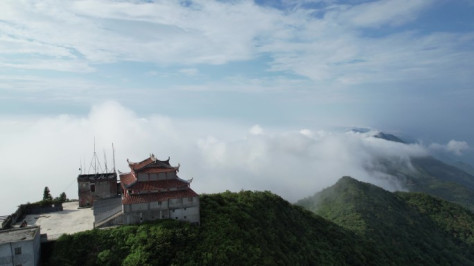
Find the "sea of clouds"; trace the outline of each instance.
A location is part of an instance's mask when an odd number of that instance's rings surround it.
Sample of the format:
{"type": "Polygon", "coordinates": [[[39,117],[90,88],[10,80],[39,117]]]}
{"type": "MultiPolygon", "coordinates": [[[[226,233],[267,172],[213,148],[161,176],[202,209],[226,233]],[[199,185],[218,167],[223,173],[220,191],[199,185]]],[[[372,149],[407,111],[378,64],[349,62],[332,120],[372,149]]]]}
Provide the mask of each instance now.
{"type": "Polygon", "coordinates": [[[450,150],[457,153],[469,147],[456,141],[443,145],[439,144],[429,147],[419,143],[405,144],[374,138],[375,131],[360,133],[342,130],[286,129],[267,129],[258,125],[244,125],[223,121],[174,119],[156,114],[140,116],[118,102],[106,102],[92,107],[87,116],[64,115],[32,118],[0,118],[0,155],[1,182],[3,186],[1,214],[11,214],[20,203],[33,202],[41,199],[44,186],[48,186],[54,197],[65,191],[69,198],[77,198],[77,176],[81,167],[83,173],[90,173],[94,171],[91,165],[95,143],[97,155],[104,171],[106,160],[109,171],[113,167],[112,152],[112,142],[115,147],[116,168],[123,172],[129,171],[126,160],[141,161],[153,153],[160,159],[165,160],[170,156],[172,165],[181,165],[179,176],[184,179],[193,178],[192,187],[198,193],[247,190],[269,190],[292,202],[310,195],[333,184],[341,177],[346,175],[381,186],[389,190],[403,190],[403,186],[393,177],[385,173],[379,159],[384,158],[410,167],[410,158],[428,155],[431,148],[450,150]]]}

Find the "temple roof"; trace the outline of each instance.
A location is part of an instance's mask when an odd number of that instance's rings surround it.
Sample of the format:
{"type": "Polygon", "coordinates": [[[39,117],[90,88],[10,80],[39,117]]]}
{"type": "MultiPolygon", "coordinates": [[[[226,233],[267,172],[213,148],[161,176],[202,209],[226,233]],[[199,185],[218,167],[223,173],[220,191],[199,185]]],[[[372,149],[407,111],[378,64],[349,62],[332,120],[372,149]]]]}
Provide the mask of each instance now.
{"type": "Polygon", "coordinates": [[[153,153],[152,155],[151,153],[150,157],[140,162],[131,162],[127,159],[128,162],[130,167],[133,171],[141,171],[145,169],[153,168],[166,169],[178,170],[179,169],[179,165],[176,167],[171,166],[169,162],[170,158],[169,158],[165,161],[157,160],[153,153]]]}
{"type": "Polygon", "coordinates": [[[198,196],[198,194],[191,189],[190,189],[185,190],[171,191],[167,192],[157,193],[144,194],[130,195],[127,196],[122,199],[122,203],[125,205],[129,204],[133,204],[153,202],[162,201],[170,199],[193,197],[198,196]]]}
{"type": "Polygon", "coordinates": [[[117,174],[114,172],[110,173],[105,173],[87,174],[82,174],[77,177],[77,180],[80,181],[86,182],[87,181],[93,181],[93,182],[97,181],[116,180],[117,180],[117,174]]]}
{"type": "Polygon", "coordinates": [[[133,172],[129,173],[126,173],[120,174],[120,180],[122,187],[127,188],[135,183],[136,183],[137,179],[133,173],[133,172]]]}

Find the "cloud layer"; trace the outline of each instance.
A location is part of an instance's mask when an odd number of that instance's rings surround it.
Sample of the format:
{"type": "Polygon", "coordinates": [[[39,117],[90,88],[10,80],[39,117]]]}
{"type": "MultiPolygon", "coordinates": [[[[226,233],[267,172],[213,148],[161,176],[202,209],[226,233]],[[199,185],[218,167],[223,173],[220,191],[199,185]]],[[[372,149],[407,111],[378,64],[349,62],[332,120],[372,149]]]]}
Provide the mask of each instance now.
{"type": "Polygon", "coordinates": [[[47,0],[40,3],[33,1],[1,1],[0,6],[0,68],[41,69],[71,72],[94,72],[98,65],[125,61],[185,66],[204,64],[223,64],[231,62],[248,61],[268,57],[267,70],[288,72],[311,79],[319,86],[334,87],[358,84],[370,84],[391,81],[404,82],[422,79],[426,82],[433,78],[440,81],[454,75],[460,80],[465,80],[472,65],[472,47],[474,32],[444,32],[436,29],[418,28],[413,22],[420,18],[422,14],[437,5],[437,1],[418,0],[414,1],[386,0],[361,2],[357,4],[337,3],[313,5],[301,5],[291,2],[284,2],[281,9],[256,4],[252,1],[129,1],[69,1],[47,0]]]}
{"type": "Polygon", "coordinates": [[[10,206],[2,205],[2,212],[10,212],[17,204],[41,199],[43,187],[48,185],[55,197],[64,190],[70,198],[77,198],[76,178],[80,166],[87,171],[92,171],[90,164],[93,152],[94,138],[99,159],[104,163],[104,151],[108,161],[108,169],[112,168],[111,142],[115,144],[117,168],[124,172],[129,170],[125,160],[137,161],[144,160],[151,152],[163,160],[170,156],[173,165],[181,164],[180,176],[185,179],[194,178],[192,186],[198,193],[209,193],[227,190],[236,191],[243,189],[258,190],[270,190],[291,201],[298,200],[332,184],[344,174],[394,190],[403,188],[391,177],[386,175],[378,162],[378,158],[382,157],[408,165],[410,157],[427,155],[425,148],[417,144],[407,145],[373,138],[372,133],[337,132],[305,129],[292,131],[267,130],[257,125],[239,125],[216,121],[174,119],[158,115],[139,117],[132,111],[115,102],[106,102],[93,107],[86,117],[64,115],[31,119],[13,119],[1,118],[0,127],[10,129],[1,132],[0,151],[2,175],[1,180],[5,187],[5,202],[11,202],[10,206]]]}
{"type": "Polygon", "coordinates": [[[464,141],[450,140],[447,144],[443,145],[443,144],[434,143],[429,146],[429,148],[435,151],[442,151],[451,153],[455,155],[459,156],[463,155],[463,151],[464,152],[471,149],[468,143],[464,141]]]}

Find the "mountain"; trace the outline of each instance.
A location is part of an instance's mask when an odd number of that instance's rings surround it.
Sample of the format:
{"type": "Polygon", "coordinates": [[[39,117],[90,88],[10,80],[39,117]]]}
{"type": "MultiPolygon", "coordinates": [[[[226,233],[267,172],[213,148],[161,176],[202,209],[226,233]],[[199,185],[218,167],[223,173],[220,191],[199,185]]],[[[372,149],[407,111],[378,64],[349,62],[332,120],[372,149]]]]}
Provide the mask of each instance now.
{"type": "Polygon", "coordinates": [[[87,231],[70,235],[63,235],[57,241],[42,245],[42,265],[332,265],[434,265],[439,264],[474,265],[474,218],[472,213],[457,205],[419,193],[390,193],[380,188],[345,177],[333,186],[299,203],[322,216],[291,204],[271,192],[258,192],[242,191],[238,193],[227,192],[201,196],[201,226],[196,226],[173,220],[163,220],[145,224],[87,231]]]}
{"type": "Polygon", "coordinates": [[[460,161],[456,161],[451,163],[450,164],[460,169],[469,174],[474,176],[474,168],[471,164],[464,162],[460,161]]]}
{"type": "Polygon", "coordinates": [[[474,177],[459,168],[449,165],[430,156],[410,158],[410,165],[402,165],[396,162],[390,161],[383,158],[379,159],[379,164],[383,166],[385,173],[396,177],[399,183],[410,192],[421,192],[442,198],[446,200],[460,204],[474,212],[474,177]]]}
{"type": "Polygon", "coordinates": [[[437,196],[452,202],[458,203],[466,207],[472,211],[474,211],[474,177],[458,168],[447,164],[432,157],[425,157],[421,158],[416,158],[412,159],[412,164],[416,172],[407,173],[405,176],[407,180],[406,185],[409,191],[418,192],[422,192],[437,196]]]}
{"type": "MultiPolygon", "coordinates": [[[[473,211],[474,211],[474,176],[463,170],[455,166],[446,163],[431,156],[426,156],[422,157],[414,157],[410,159],[410,165],[402,164],[396,161],[389,160],[386,158],[379,158],[378,164],[381,165],[385,173],[396,177],[400,184],[409,191],[414,192],[420,192],[427,193],[464,206],[473,211]]],[[[373,137],[400,143],[407,146],[406,142],[396,136],[378,131],[373,137]]]]}
{"type": "Polygon", "coordinates": [[[380,253],[366,240],[354,233],[297,206],[292,205],[278,196],[268,192],[255,192],[243,191],[239,193],[226,192],[218,194],[201,196],[201,226],[192,226],[184,222],[169,220],[134,226],[124,226],[103,230],[93,230],[60,237],[57,241],[44,248],[43,257],[43,265],[215,265],[340,265],[345,264],[358,265],[385,264],[390,261],[380,253]]]}
{"type": "Polygon", "coordinates": [[[376,138],[378,138],[390,141],[402,143],[406,143],[406,142],[394,135],[381,132],[379,132],[373,136],[376,138]]]}
{"type": "Polygon", "coordinates": [[[308,198],[298,201],[297,204],[357,234],[375,244],[377,248],[393,260],[392,264],[441,264],[474,265],[474,214],[459,205],[452,203],[420,193],[399,192],[392,193],[370,184],[361,182],[349,177],[343,177],[334,185],[308,198]]]}

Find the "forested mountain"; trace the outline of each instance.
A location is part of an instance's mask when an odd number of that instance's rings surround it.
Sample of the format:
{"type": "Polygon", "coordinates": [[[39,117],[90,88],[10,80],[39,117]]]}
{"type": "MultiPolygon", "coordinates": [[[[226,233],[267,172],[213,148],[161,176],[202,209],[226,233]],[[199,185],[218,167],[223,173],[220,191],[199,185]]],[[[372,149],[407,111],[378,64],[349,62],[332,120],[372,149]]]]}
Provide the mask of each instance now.
{"type": "Polygon", "coordinates": [[[406,187],[409,191],[416,192],[422,192],[442,198],[446,200],[460,204],[466,207],[472,211],[474,211],[474,176],[473,176],[458,168],[447,164],[432,157],[424,157],[420,158],[412,159],[412,164],[415,169],[413,172],[406,172],[404,176],[406,179],[406,187]]]}
{"type": "Polygon", "coordinates": [[[304,207],[325,218],[359,235],[374,244],[397,264],[428,264],[432,265],[441,264],[474,265],[474,214],[461,206],[421,193],[412,193],[402,192],[392,193],[370,184],[361,182],[349,177],[343,177],[334,185],[308,198],[301,200],[296,204],[304,207]]]}
{"type": "Polygon", "coordinates": [[[367,265],[387,262],[386,258],[379,256],[363,238],[300,207],[292,205],[278,196],[268,192],[252,192],[247,191],[238,193],[227,192],[218,194],[201,196],[201,226],[193,226],[187,223],[169,220],[134,226],[125,226],[103,230],[94,230],[63,236],[55,242],[46,247],[43,253],[44,265],[220,265],[333,265],[338,264],[367,265]]]}
{"type": "Polygon", "coordinates": [[[269,192],[256,192],[244,191],[237,193],[228,192],[201,196],[201,226],[195,226],[182,222],[167,220],[133,226],[124,226],[101,230],[94,230],[63,236],[43,249],[43,265],[399,265],[406,264],[429,265],[441,264],[474,265],[474,245],[473,241],[474,215],[463,207],[419,193],[391,193],[375,186],[344,177],[337,184],[298,203],[314,213],[292,204],[269,192]]]}
{"type": "MultiPolygon", "coordinates": [[[[431,156],[426,156],[422,157],[414,157],[410,159],[410,165],[401,164],[395,160],[380,157],[378,162],[385,173],[395,177],[402,186],[411,192],[421,192],[436,196],[452,202],[460,204],[474,212],[474,176],[469,173],[469,164],[458,163],[456,166],[450,165],[431,156]],[[462,169],[458,167],[457,166],[462,166],[462,169]]],[[[389,141],[400,143],[400,145],[411,145],[394,135],[379,132],[372,137],[383,139],[389,141]]]]}

